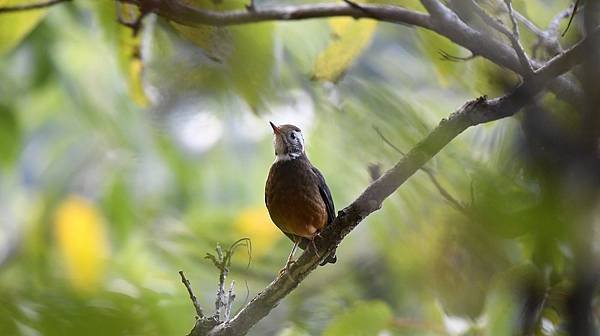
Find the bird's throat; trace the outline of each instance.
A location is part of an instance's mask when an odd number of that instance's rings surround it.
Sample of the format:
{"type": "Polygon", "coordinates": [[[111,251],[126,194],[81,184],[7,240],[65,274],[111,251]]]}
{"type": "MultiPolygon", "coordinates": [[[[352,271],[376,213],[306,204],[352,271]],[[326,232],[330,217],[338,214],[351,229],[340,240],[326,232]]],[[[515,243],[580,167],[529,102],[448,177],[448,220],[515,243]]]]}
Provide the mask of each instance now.
{"type": "Polygon", "coordinates": [[[296,159],[302,156],[302,153],[286,153],[284,154],[277,154],[274,162],[287,161],[296,159]]]}

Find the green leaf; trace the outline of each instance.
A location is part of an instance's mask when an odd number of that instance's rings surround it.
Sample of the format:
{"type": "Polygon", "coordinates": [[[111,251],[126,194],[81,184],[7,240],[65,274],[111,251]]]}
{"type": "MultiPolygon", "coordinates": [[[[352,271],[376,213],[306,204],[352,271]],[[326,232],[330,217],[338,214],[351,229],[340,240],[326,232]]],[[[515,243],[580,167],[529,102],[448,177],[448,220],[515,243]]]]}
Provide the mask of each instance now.
{"type": "Polygon", "coordinates": [[[486,330],[486,335],[509,335],[514,334],[514,328],[517,316],[515,314],[517,308],[510,291],[505,288],[498,288],[493,290],[488,294],[485,311],[485,315],[489,320],[485,328],[486,330]]]}
{"type": "Polygon", "coordinates": [[[338,316],[328,325],[323,334],[325,336],[335,336],[366,335],[364,336],[376,335],[387,327],[392,317],[392,312],[386,303],[378,301],[359,302],[347,311],[338,316]]]}
{"type": "Polygon", "coordinates": [[[314,69],[313,78],[317,80],[322,80],[336,82],[354,62],[367,47],[370,43],[376,30],[377,22],[373,20],[364,19],[358,20],[351,18],[333,18],[328,21],[332,30],[332,42],[317,58],[314,69]]]}
{"type": "Polygon", "coordinates": [[[132,196],[125,180],[122,175],[116,174],[113,181],[108,185],[103,197],[103,209],[105,214],[110,222],[116,237],[118,241],[124,243],[133,228],[134,228],[136,216],[136,210],[132,202],[132,196]]]}
{"type": "Polygon", "coordinates": [[[5,106],[0,105],[0,152],[2,153],[0,156],[0,166],[7,166],[13,163],[16,158],[17,158],[21,144],[21,137],[19,125],[17,117],[13,111],[5,106]]]}
{"type": "Polygon", "coordinates": [[[240,95],[244,98],[254,110],[260,102],[262,93],[270,92],[272,85],[270,80],[275,59],[273,52],[273,36],[274,26],[270,23],[263,23],[245,27],[233,27],[232,30],[234,40],[235,50],[229,62],[230,66],[230,75],[235,87],[240,95]]]}
{"type": "MultiPolygon", "coordinates": [[[[3,13],[0,22],[0,56],[10,51],[18,45],[21,40],[37,26],[47,13],[47,9],[39,9],[8,13],[3,13]]],[[[28,0],[0,0],[0,7],[13,6],[34,3],[34,1],[28,0]]]]}

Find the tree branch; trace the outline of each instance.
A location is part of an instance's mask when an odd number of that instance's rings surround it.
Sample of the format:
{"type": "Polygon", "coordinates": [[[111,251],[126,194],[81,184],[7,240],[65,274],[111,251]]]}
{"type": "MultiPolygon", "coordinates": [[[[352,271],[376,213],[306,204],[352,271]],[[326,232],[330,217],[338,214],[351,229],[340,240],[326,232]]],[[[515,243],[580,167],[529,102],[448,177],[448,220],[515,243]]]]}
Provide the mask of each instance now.
{"type": "Polygon", "coordinates": [[[584,40],[561,55],[551,60],[511,93],[495,99],[480,98],[467,102],[447,119],[443,119],[437,127],[394,166],[378,179],[369,185],[366,189],[352,204],[340,211],[333,223],[325,228],[316,244],[316,251],[308,248],[291,267],[287,269],[244,307],[230,321],[219,324],[208,333],[204,333],[201,329],[202,325],[197,323],[189,335],[196,336],[202,335],[221,336],[245,335],[249,329],[269,313],[279,302],[299,285],[319,264],[324,256],[329,255],[354,228],[367,216],[381,207],[382,202],[394,192],[411,176],[453,139],[469,127],[514,115],[537,94],[543,90],[551,79],[564,73],[583,60],[586,49],[590,47],[592,41],[600,35],[600,29],[596,29],[584,40]]]}
{"type": "Polygon", "coordinates": [[[182,283],[183,283],[187,290],[191,300],[196,312],[198,318],[204,318],[204,313],[199,303],[197,298],[192,290],[190,281],[186,278],[183,271],[179,271],[182,283]]]}
{"type": "Polygon", "coordinates": [[[355,6],[345,3],[341,4],[331,3],[290,6],[281,6],[256,8],[252,11],[244,10],[220,11],[207,10],[187,5],[178,0],[159,1],[155,0],[118,0],[120,1],[134,4],[144,7],[161,16],[180,24],[190,26],[209,25],[220,26],[235,25],[277,20],[282,21],[337,17],[370,18],[385,22],[409,24],[426,28],[430,28],[429,16],[426,14],[391,5],[363,4],[355,6]]]}
{"type": "Polygon", "coordinates": [[[0,13],[5,13],[23,11],[38,9],[46,8],[58,4],[65,2],[69,2],[73,0],[48,0],[48,1],[36,3],[24,4],[12,6],[0,7],[0,13]]]}
{"type": "MultiPolygon", "coordinates": [[[[250,10],[213,11],[187,5],[178,0],[117,0],[117,1],[134,4],[160,16],[183,25],[194,27],[205,25],[223,26],[236,25],[269,21],[284,21],[336,17],[369,18],[384,22],[409,25],[431,30],[447,38],[453,42],[469,50],[475,55],[479,55],[502,67],[506,68],[524,77],[529,75],[528,70],[522,67],[519,57],[513,48],[494,39],[462,22],[456,14],[437,0],[420,0],[431,15],[403,8],[395,5],[369,4],[351,5],[347,3],[330,3],[289,6],[273,6],[257,8],[250,10]]],[[[564,88],[577,89],[567,78],[556,78],[552,90],[561,98],[574,105],[581,104],[576,98],[581,95],[572,96],[565,93],[573,91],[564,88]]]]}
{"type": "MultiPolygon", "coordinates": [[[[423,5],[431,15],[432,30],[469,50],[474,54],[484,57],[496,64],[500,66],[508,69],[524,77],[528,75],[523,69],[516,53],[511,47],[494,39],[464,23],[454,12],[437,0],[420,0],[423,5]]],[[[581,89],[575,85],[567,78],[559,77],[553,79],[552,90],[558,97],[576,106],[580,106],[583,102],[577,98],[582,96],[581,89]],[[565,93],[576,90],[577,95],[570,95],[565,93]]]]}
{"type": "Polygon", "coordinates": [[[476,14],[486,23],[497,31],[506,36],[510,41],[513,48],[517,55],[522,68],[520,72],[524,72],[524,76],[528,76],[532,74],[533,70],[529,60],[519,40],[519,32],[515,17],[512,9],[512,5],[510,1],[506,0],[506,5],[509,10],[509,15],[513,24],[513,30],[512,32],[500,21],[490,16],[478,3],[473,0],[470,0],[469,4],[470,4],[476,14]]]}
{"type": "Polygon", "coordinates": [[[511,0],[505,0],[505,2],[509,15],[512,25],[512,34],[507,35],[512,44],[515,51],[523,68],[527,75],[531,75],[533,71],[530,61],[520,41],[520,36],[519,27],[516,19],[511,0]]]}
{"type": "MultiPolygon", "coordinates": [[[[450,10],[436,0],[421,0],[432,16],[393,5],[363,4],[356,6],[346,4],[315,4],[295,6],[282,6],[260,9],[219,12],[201,9],[186,5],[177,0],[116,0],[120,2],[137,5],[145,13],[153,12],[163,17],[178,23],[189,26],[210,25],[220,26],[252,23],[277,20],[300,20],[317,18],[338,17],[370,18],[386,22],[412,25],[432,30],[471,51],[473,55],[480,55],[501,66],[509,69],[523,76],[528,76],[528,70],[523,69],[517,53],[512,51],[505,45],[486,36],[470,27],[463,22],[450,10]]],[[[580,90],[569,80],[565,78],[557,78],[551,87],[558,97],[575,105],[582,104],[578,99],[580,90]]],[[[37,9],[73,0],[50,0],[42,3],[7,7],[0,7],[0,13],[37,9]]]]}
{"type": "Polygon", "coordinates": [[[533,46],[532,51],[533,58],[536,58],[538,47],[544,47],[553,56],[563,51],[563,49],[559,41],[560,36],[559,30],[561,21],[570,17],[575,4],[571,4],[568,8],[554,16],[546,30],[541,29],[525,16],[514,10],[515,17],[531,32],[536,36],[538,40],[533,46]]]}

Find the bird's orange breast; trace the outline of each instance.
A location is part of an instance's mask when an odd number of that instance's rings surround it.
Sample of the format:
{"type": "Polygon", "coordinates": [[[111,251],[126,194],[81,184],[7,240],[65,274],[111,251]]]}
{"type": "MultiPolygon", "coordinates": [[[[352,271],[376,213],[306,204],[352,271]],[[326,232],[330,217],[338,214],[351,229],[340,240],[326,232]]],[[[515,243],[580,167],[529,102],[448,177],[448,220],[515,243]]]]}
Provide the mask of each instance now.
{"type": "Polygon", "coordinates": [[[265,189],[265,201],[272,220],[283,232],[307,238],[311,238],[327,224],[327,213],[326,206],[320,194],[316,177],[312,170],[312,166],[308,160],[296,159],[294,160],[280,161],[273,164],[270,170],[265,189]]]}

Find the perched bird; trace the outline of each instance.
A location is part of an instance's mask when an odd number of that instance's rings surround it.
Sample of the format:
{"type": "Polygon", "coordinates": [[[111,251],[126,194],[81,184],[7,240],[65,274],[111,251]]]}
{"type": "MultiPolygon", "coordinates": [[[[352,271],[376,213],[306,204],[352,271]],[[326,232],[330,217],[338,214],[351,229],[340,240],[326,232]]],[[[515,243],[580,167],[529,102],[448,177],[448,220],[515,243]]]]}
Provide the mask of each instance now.
{"type": "MultiPolygon", "coordinates": [[[[265,202],[271,218],[277,227],[293,241],[294,245],[286,263],[286,269],[291,265],[293,256],[298,246],[304,250],[310,242],[314,248],[314,239],[326,225],[330,224],[335,219],[335,210],[331,194],[323,176],[317,168],[312,165],[304,151],[304,140],[300,129],[293,125],[283,125],[277,126],[270,122],[274,135],[274,146],[276,158],[270,169],[265,188],[265,202]]],[[[337,259],[334,252],[325,257],[321,265],[329,263],[335,263],[337,259]]]]}

